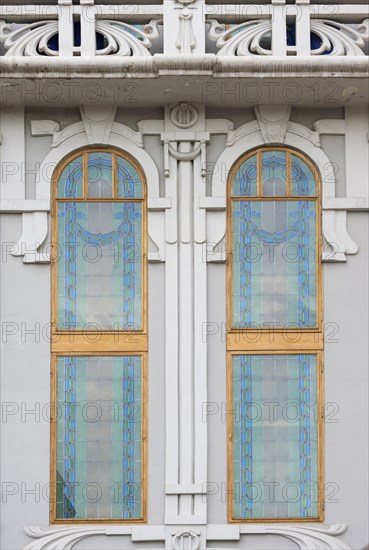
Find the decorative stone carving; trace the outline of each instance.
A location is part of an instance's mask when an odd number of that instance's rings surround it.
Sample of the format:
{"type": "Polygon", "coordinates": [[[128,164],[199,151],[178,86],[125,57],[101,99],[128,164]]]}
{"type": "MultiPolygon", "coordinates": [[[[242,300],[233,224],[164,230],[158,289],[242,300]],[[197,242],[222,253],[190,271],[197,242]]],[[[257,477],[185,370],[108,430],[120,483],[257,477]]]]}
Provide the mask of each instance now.
{"type": "MultiPolygon", "coordinates": [[[[272,41],[273,25],[272,20],[260,20],[247,21],[229,28],[215,20],[210,20],[211,25],[208,36],[219,48],[217,55],[224,56],[230,56],[273,55],[272,41]]],[[[330,20],[312,19],[308,31],[320,38],[320,47],[309,50],[310,55],[318,55],[325,54],[337,56],[346,55],[361,56],[365,55],[362,49],[369,38],[369,19],[365,20],[355,28],[348,24],[330,20]]],[[[296,46],[287,46],[287,52],[300,54],[296,46]]]]}
{"type": "MultiPolygon", "coordinates": [[[[304,126],[286,120],[287,110],[282,117],[283,106],[279,115],[273,118],[268,108],[263,106],[257,108],[256,113],[258,120],[244,124],[234,131],[230,128],[227,138],[225,150],[218,160],[218,164],[224,167],[226,175],[236,160],[247,151],[265,144],[271,141],[278,144],[278,134],[285,145],[305,152],[313,161],[319,170],[322,182],[323,224],[323,234],[327,244],[323,252],[323,260],[329,262],[337,262],[346,261],[346,254],[356,254],[359,249],[347,233],[346,220],[346,213],[341,203],[335,205],[336,184],[336,177],[334,171],[334,167],[325,153],[321,150],[319,131],[312,131],[304,126]],[[270,130],[264,126],[268,117],[272,118],[270,130]]],[[[223,238],[225,231],[225,218],[221,218],[219,213],[214,213],[209,216],[209,231],[212,236],[212,246],[207,249],[207,261],[225,261],[223,238]],[[214,230],[210,228],[215,224],[214,230]]],[[[218,171],[213,176],[212,189],[213,199],[226,198],[226,176],[218,171]]],[[[324,123],[316,125],[317,129],[321,128],[322,132],[342,132],[342,123],[330,124],[324,123]]],[[[349,196],[347,200],[347,209],[351,209],[352,200],[349,196]]],[[[364,208],[365,200],[361,200],[362,207],[356,209],[364,208]]]]}
{"type": "Polygon", "coordinates": [[[200,546],[200,540],[199,533],[192,530],[182,530],[178,532],[173,534],[172,546],[173,550],[198,550],[200,546]]]}
{"type": "MultiPolygon", "coordinates": [[[[138,133],[127,126],[114,121],[115,107],[107,107],[103,109],[85,106],[80,109],[83,121],[69,125],[59,133],[59,125],[53,121],[36,121],[31,123],[32,135],[53,135],[51,150],[42,162],[37,175],[36,198],[31,212],[22,212],[23,227],[22,236],[11,253],[16,256],[22,256],[25,263],[50,262],[49,250],[44,254],[39,252],[40,247],[47,240],[48,230],[47,212],[50,208],[51,182],[53,170],[62,159],[79,148],[85,146],[104,143],[125,150],[137,159],[146,174],[149,174],[148,183],[149,234],[150,240],[149,261],[164,261],[164,234],[161,219],[165,210],[170,207],[170,201],[159,198],[159,178],[157,169],[152,159],[143,149],[143,134],[145,130],[145,122],[149,132],[153,132],[153,125],[152,121],[141,121],[138,133]],[[44,205],[46,200],[49,206],[46,211],[44,205]],[[42,213],[37,207],[38,202],[42,208],[42,213]]],[[[14,211],[14,207],[10,203],[8,211],[14,211]]],[[[160,133],[161,128],[160,123],[156,133],[160,133]]]]}
{"type": "Polygon", "coordinates": [[[174,125],[180,128],[186,129],[191,127],[197,122],[199,115],[198,111],[195,106],[189,103],[185,102],[181,102],[173,108],[171,112],[170,117],[174,125]]]}
{"type": "MultiPolygon", "coordinates": [[[[152,45],[152,41],[159,37],[159,32],[157,26],[159,20],[153,20],[146,26],[144,32],[134,26],[120,21],[98,20],[95,24],[95,32],[102,34],[107,45],[102,49],[95,50],[95,55],[99,56],[106,55],[129,56],[151,56],[149,50],[152,45]]],[[[50,40],[58,35],[59,29],[59,21],[40,21],[24,25],[14,31],[10,25],[1,20],[0,25],[0,40],[4,41],[5,55],[10,56],[38,56],[42,55],[53,56],[60,56],[59,51],[50,47],[50,40]]],[[[83,53],[83,42],[80,46],[74,47],[72,54],[83,53]]]]}
{"type": "Polygon", "coordinates": [[[291,111],[291,107],[288,105],[277,106],[273,105],[260,105],[255,108],[255,112],[263,138],[266,143],[279,143],[283,145],[291,111]]]}
{"type": "MultiPolygon", "coordinates": [[[[170,533],[173,550],[198,550],[200,546],[200,530],[187,528],[174,533],[169,526],[101,525],[80,525],[71,527],[69,526],[51,527],[43,529],[38,527],[24,527],[25,534],[35,540],[25,546],[22,550],[70,550],[79,542],[89,537],[98,535],[113,536],[129,536],[133,542],[157,541],[162,543],[165,539],[165,531],[170,529],[170,533]]],[[[206,537],[208,541],[234,541],[247,540],[247,535],[278,535],[292,541],[302,550],[310,549],[323,550],[350,550],[349,546],[338,537],[347,531],[347,524],[315,525],[274,524],[234,525],[224,524],[207,524],[206,537]]]]}
{"type": "Polygon", "coordinates": [[[80,111],[82,120],[88,140],[90,144],[95,144],[97,143],[106,144],[108,141],[117,110],[116,106],[98,107],[85,105],[80,107],[80,111]]]}
{"type": "Polygon", "coordinates": [[[193,49],[195,49],[197,44],[196,37],[193,30],[192,21],[193,17],[192,8],[188,6],[196,0],[175,0],[181,5],[179,14],[179,29],[177,38],[176,43],[176,48],[179,50],[180,54],[191,54],[193,49]]]}
{"type": "Polygon", "coordinates": [[[225,24],[220,24],[215,20],[210,20],[211,25],[208,36],[211,41],[215,42],[219,49],[216,55],[225,56],[244,56],[256,54],[261,55],[271,55],[272,51],[261,46],[262,39],[271,34],[271,21],[257,20],[247,21],[237,25],[227,28],[225,24]]]}

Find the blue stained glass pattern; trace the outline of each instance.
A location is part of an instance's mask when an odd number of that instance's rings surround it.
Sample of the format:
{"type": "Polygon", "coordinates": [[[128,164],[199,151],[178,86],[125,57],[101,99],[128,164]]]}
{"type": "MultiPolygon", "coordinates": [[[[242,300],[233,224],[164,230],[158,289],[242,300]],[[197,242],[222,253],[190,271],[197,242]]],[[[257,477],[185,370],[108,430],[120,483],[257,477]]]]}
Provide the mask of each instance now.
{"type": "Polygon", "coordinates": [[[233,360],[233,409],[235,413],[233,419],[234,487],[234,519],[318,518],[318,451],[317,364],[316,355],[234,355],[233,360]]]}
{"type": "Polygon", "coordinates": [[[308,196],[315,196],[317,192],[316,185],[315,177],[310,167],[301,159],[295,155],[291,154],[291,168],[292,190],[292,195],[301,197],[308,196]]]}
{"type": "Polygon", "coordinates": [[[57,363],[58,374],[57,469],[57,519],[140,519],[142,515],[142,466],[141,462],[142,422],[141,406],[142,402],[142,360],[141,356],[89,357],[59,357],[57,363]]]}
{"type": "Polygon", "coordinates": [[[58,184],[58,198],[81,198],[83,195],[83,171],[82,156],[75,159],[68,164],[61,173],[59,177],[58,184]]]}
{"type": "Polygon", "coordinates": [[[119,156],[117,159],[118,189],[118,197],[127,199],[130,198],[143,198],[143,194],[142,183],[141,178],[136,168],[127,160],[119,156]]]}
{"type": "Polygon", "coordinates": [[[67,202],[58,204],[59,257],[58,262],[58,326],[62,329],[77,329],[138,330],[142,328],[142,202],[67,202]]]}
{"type": "Polygon", "coordinates": [[[88,165],[88,197],[93,198],[112,198],[112,154],[105,152],[93,152],[88,154],[87,167],[88,165]]]}
{"type": "Polygon", "coordinates": [[[287,201],[264,201],[233,201],[233,311],[232,328],[274,327],[287,328],[316,328],[316,206],[314,202],[293,200],[287,201]]]}
{"type": "Polygon", "coordinates": [[[287,192],[286,185],[286,153],[283,151],[267,151],[262,153],[262,194],[265,196],[286,196],[287,192]]]}
{"type": "Polygon", "coordinates": [[[234,177],[232,191],[232,196],[257,196],[257,156],[253,155],[241,164],[236,173],[234,177]]]}

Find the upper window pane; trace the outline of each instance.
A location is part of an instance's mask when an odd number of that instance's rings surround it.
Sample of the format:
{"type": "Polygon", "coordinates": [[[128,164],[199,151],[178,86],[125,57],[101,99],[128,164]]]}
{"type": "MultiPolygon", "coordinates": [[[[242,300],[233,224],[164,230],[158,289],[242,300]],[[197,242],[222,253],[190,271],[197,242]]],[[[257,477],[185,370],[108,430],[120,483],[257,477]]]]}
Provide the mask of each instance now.
{"type": "Polygon", "coordinates": [[[142,202],[112,202],[58,202],[59,253],[58,264],[58,327],[67,330],[140,330],[142,326],[142,202]]]}
{"type": "Polygon", "coordinates": [[[126,159],[122,157],[117,157],[117,170],[118,178],[117,176],[118,186],[118,198],[143,198],[142,186],[141,178],[136,168],[126,159]]]}
{"type": "Polygon", "coordinates": [[[257,196],[257,156],[253,155],[241,164],[237,170],[233,181],[232,194],[233,197],[242,196],[257,196]]]}
{"type": "Polygon", "coordinates": [[[59,177],[58,184],[58,198],[79,198],[83,197],[83,165],[82,156],[79,156],[68,164],[61,173],[59,177]]]}
{"type": "Polygon", "coordinates": [[[309,166],[300,158],[292,154],[291,157],[291,169],[292,191],[292,196],[315,196],[317,191],[316,188],[316,183],[314,174],[309,166]]]}
{"type": "Polygon", "coordinates": [[[281,328],[313,328],[317,325],[316,303],[316,203],[309,201],[233,201],[233,311],[232,328],[264,328],[268,327],[281,328]]]}
{"type": "Polygon", "coordinates": [[[286,196],[287,192],[287,184],[286,153],[283,151],[267,151],[262,153],[262,192],[263,196],[286,196]]]}
{"type": "Polygon", "coordinates": [[[143,183],[138,169],[128,160],[114,152],[102,151],[86,151],[63,168],[58,181],[58,197],[56,202],[57,232],[59,254],[56,268],[57,286],[57,308],[55,320],[59,330],[143,330],[143,211],[143,183]]]}
{"type": "Polygon", "coordinates": [[[112,154],[105,152],[94,152],[88,154],[88,197],[93,198],[111,198],[113,191],[113,183],[112,154]]]}

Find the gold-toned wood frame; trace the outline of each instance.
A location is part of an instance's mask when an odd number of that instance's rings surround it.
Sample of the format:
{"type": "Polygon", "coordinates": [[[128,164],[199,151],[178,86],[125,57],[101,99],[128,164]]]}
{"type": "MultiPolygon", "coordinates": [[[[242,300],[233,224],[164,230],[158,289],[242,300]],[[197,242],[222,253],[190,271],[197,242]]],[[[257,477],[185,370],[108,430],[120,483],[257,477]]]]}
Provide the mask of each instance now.
{"type": "Polygon", "coordinates": [[[229,175],[227,185],[227,230],[226,239],[227,261],[227,349],[241,350],[246,349],[268,349],[274,345],[277,348],[286,344],[293,349],[323,349],[322,289],[322,267],[321,262],[322,240],[320,194],[320,179],[317,170],[312,161],[299,152],[294,150],[281,147],[264,147],[252,151],[241,157],[232,168],[229,175]],[[316,254],[316,309],[317,327],[302,329],[285,327],[267,328],[232,328],[233,312],[233,201],[255,201],[259,202],[294,201],[299,200],[316,202],[316,235],[317,239],[316,254]],[[287,191],[286,196],[262,196],[262,181],[261,160],[263,151],[281,151],[286,153],[286,167],[287,191]],[[317,192],[315,196],[300,197],[291,195],[292,180],[291,173],[291,153],[306,163],[314,175],[317,192]],[[256,153],[257,159],[257,196],[233,197],[232,192],[234,178],[240,165],[256,153]]]}
{"type": "Polygon", "coordinates": [[[324,420],[323,415],[324,389],[323,362],[322,351],[302,350],[298,351],[284,350],[274,351],[270,352],[262,351],[243,352],[243,353],[231,351],[227,353],[227,411],[231,411],[226,416],[227,440],[227,455],[228,459],[227,474],[227,501],[228,523],[276,523],[303,522],[307,523],[324,521],[324,420]],[[317,399],[318,433],[318,487],[318,505],[319,515],[316,517],[308,517],[304,518],[298,517],[258,518],[250,518],[242,519],[234,517],[234,446],[233,411],[234,407],[233,394],[233,356],[242,355],[301,355],[316,355],[317,359],[317,370],[316,374],[317,380],[317,399]]]}
{"type": "MultiPolygon", "coordinates": [[[[51,227],[52,231],[51,248],[51,290],[52,302],[51,307],[52,337],[52,343],[55,351],[65,350],[65,346],[69,346],[71,350],[77,345],[83,345],[83,336],[87,334],[101,335],[98,346],[101,350],[101,340],[107,339],[109,342],[109,336],[121,334],[120,344],[125,348],[121,351],[129,351],[134,339],[139,350],[145,351],[145,342],[147,338],[147,235],[147,187],[145,175],[141,167],[131,155],[113,148],[98,148],[94,147],[77,151],[62,161],[56,168],[53,175],[52,186],[51,227]],[[59,202],[94,203],[110,202],[135,203],[142,203],[142,293],[142,328],[135,330],[126,330],[122,329],[116,330],[99,329],[83,330],[68,330],[58,328],[58,321],[57,317],[58,305],[58,223],[57,208],[59,202]],[[113,190],[112,197],[106,198],[88,198],[88,170],[87,166],[88,154],[93,152],[112,153],[112,168],[113,190]],[[57,196],[59,178],[65,167],[82,154],[83,168],[83,198],[61,198],[57,196]],[[129,161],[134,166],[141,178],[143,193],[143,198],[118,198],[117,163],[118,156],[129,161]],[[82,337],[78,343],[78,334],[82,337]]],[[[91,336],[89,345],[93,344],[93,337],[91,336]]]]}
{"type": "Polygon", "coordinates": [[[114,148],[92,147],[78,150],[64,159],[55,169],[52,181],[51,236],[51,343],[51,404],[52,409],[50,439],[50,477],[51,481],[50,500],[50,524],[117,523],[147,523],[147,403],[148,399],[147,374],[148,337],[147,330],[147,244],[148,240],[147,219],[147,187],[145,175],[141,167],[131,155],[114,148]],[[141,451],[141,517],[136,519],[62,518],[56,518],[56,482],[57,436],[56,426],[57,412],[57,356],[129,356],[142,356],[142,386],[141,403],[142,417],[141,434],[142,438],[141,451]],[[62,330],[58,328],[57,320],[58,278],[57,270],[58,230],[57,210],[58,202],[142,202],[142,328],[138,330],[62,330]],[[113,159],[113,192],[111,198],[87,198],[87,159],[90,152],[112,153],[113,159]],[[141,178],[143,193],[143,197],[139,199],[125,199],[117,197],[117,155],[127,160],[135,167],[141,178]],[[59,177],[66,166],[82,154],[83,164],[83,198],[57,198],[59,177]]]}
{"type": "Polygon", "coordinates": [[[270,146],[252,150],[238,159],[230,171],[227,183],[227,230],[226,237],[227,263],[226,270],[227,286],[226,290],[227,298],[227,411],[233,411],[233,374],[232,359],[234,355],[290,355],[303,354],[317,356],[317,408],[319,412],[318,419],[318,503],[319,517],[297,518],[252,518],[242,519],[234,517],[234,495],[233,414],[227,414],[227,514],[229,523],[247,523],[308,522],[324,520],[324,429],[323,414],[324,392],[323,359],[324,338],[322,302],[323,298],[321,253],[322,255],[321,186],[319,173],[312,161],[300,152],[290,148],[270,146]],[[233,202],[238,200],[251,201],[294,201],[303,200],[316,201],[316,299],[317,327],[303,329],[289,328],[252,328],[232,329],[233,308],[233,202]],[[262,196],[262,155],[264,151],[282,151],[286,153],[286,178],[287,190],[285,196],[262,196]],[[311,170],[314,175],[316,186],[316,195],[305,197],[292,196],[291,153],[301,159],[311,170]],[[232,197],[234,178],[240,165],[256,154],[257,165],[257,196],[232,197]]]}
{"type": "Polygon", "coordinates": [[[50,457],[50,524],[74,524],[97,523],[125,523],[134,524],[147,522],[147,435],[148,423],[147,410],[148,396],[147,353],[137,353],[135,352],[125,353],[110,351],[97,354],[78,352],[73,353],[73,357],[89,357],[94,356],[107,357],[139,356],[142,360],[141,365],[142,369],[141,374],[142,389],[141,394],[141,470],[142,474],[141,481],[141,517],[133,519],[115,518],[108,519],[90,518],[56,518],[57,500],[57,415],[58,411],[57,378],[57,358],[71,355],[68,353],[62,353],[52,354],[51,365],[51,434],[50,457]]]}

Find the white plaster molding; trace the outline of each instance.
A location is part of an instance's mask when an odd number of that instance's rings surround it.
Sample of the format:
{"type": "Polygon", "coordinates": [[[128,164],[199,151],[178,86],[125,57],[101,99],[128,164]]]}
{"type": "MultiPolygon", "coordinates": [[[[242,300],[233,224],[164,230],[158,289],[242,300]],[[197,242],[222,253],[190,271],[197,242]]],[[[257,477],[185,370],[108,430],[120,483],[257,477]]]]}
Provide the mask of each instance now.
{"type": "Polygon", "coordinates": [[[200,547],[201,538],[200,540],[200,532],[188,529],[184,530],[181,530],[177,532],[173,532],[172,547],[173,550],[198,550],[200,547]]]}
{"type": "Polygon", "coordinates": [[[199,113],[195,106],[187,102],[181,102],[174,107],[171,111],[170,117],[174,125],[180,128],[189,128],[195,125],[199,117],[199,113]]]}
{"type": "Polygon", "coordinates": [[[310,25],[310,30],[315,34],[321,38],[321,46],[315,50],[311,50],[311,55],[319,55],[325,52],[329,55],[336,56],[350,55],[355,56],[364,56],[365,54],[362,49],[369,37],[369,19],[364,20],[360,25],[356,26],[356,30],[347,24],[335,21],[322,19],[316,20],[312,19],[310,25]]]}
{"type": "Polygon", "coordinates": [[[271,524],[216,525],[210,524],[207,527],[207,541],[216,541],[223,540],[236,541],[240,540],[241,536],[247,539],[247,535],[279,535],[289,539],[295,543],[302,550],[325,550],[329,549],[334,550],[350,550],[350,547],[338,537],[347,531],[347,524],[318,525],[288,524],[271,524]]]}
{"type": "MultiPolygon", "coordinates": [[[[170,526],[158,525],[153,526],[145,525],[83,525],[72,527],[52,527],[43,529],[38,527],[25,527],[24,531],[27,536],[36,540],[24,546],[23,550],[70,550],[79,542],[89,537],[98,535],[113,536],[130,536],[132,542],[164,542],[167,536],[170,540],[170,545],[173,549],[180,548],[187,548],[193,550],[200,547],[201,541],[200,536],[202,532],[192,524],[182,529],[172,530],[170,526]]],[[[208,542],[221,541],[234,541],[247,540],[247,535],[277,535],[288,539],[295,543],[300,550],[350,550],[349,546],[339,537],[347,531],[347,524],[318,525],[288,524],[271,524],[208,524],[203,535],[208,542]]]]}
{"type": "Polygon", "coordinates": [[[255,108],[255,112],[264,141],[266,144],[271,143],[284,143],[285,136],[291,111],[291,106],[287,105],[282,105],[278,106],[274,105],[260,105],[255,108]]]}
{"type": "Polygon", "coordinates": [[[164,526],[133,525],[79,525],[81,526],[52,527],[43,529],[39,527],[25,527],[24,530],[27,536],[36,540],[26,545],[22,550],[70,550],[79,542],[89,537],[98,535],[113,536],[130,536],[132,542],[139,542],[146,541],[157,542],[165,540],[165,530],[164,526]]]}
{"type": "MultiPolygon", "coordinates": [[[[133,142],[139,147],[143,147],[143,131],[145,128],[143,120],[137,132],[125,125],[115,122],[110,123],[110,119],[108,113],[104,122],[103,120],[98,120],[99,107],[92,107],[89,113],[96,109],[94,116],[97,117],[97,128],[92,129],[93,123],[91,119],[87,119],[84,113],[84,120],[74,123],[59,131],[59,124],[53,121],[47,120],[31,121],[31,131],[33,136],[48,135],[52,135],[52,148],[57,147],[66,140],[79,134],[83,140],[87,135],[87,145],[101,144],[101,141],[94,141],[94,136],[100,139],[105,139],[104,143],[108,144],[110,133],[114,133],[133,142]]],[[[105,107],[100,112],[102,117],[102,113],[107,112],[105,107]]]]}
{"type": "Polygon", "coordinates": [[[0,213],[13,213],[34,212],[43,211],[48,212],[50,209],[50,205],[49,201],[43,200],[21,199],[2,199],[0,202],[0,213]]]}
{"type": "MultiPolygon", "coordinates": [[[[332,164],[327,156],[320,147],[319,134],[311,131],[305,127],[296,123],[289,122],[285,134],[284,145],[303,151],[316,165],[320,173],[322,184],[323,218],[323,234],[331,249],[323,252],[323,261],[346,261],[346,254],[355,254],[359,250],[347,233],[346,224],[346,217],[333,210],[325,210],[325,199],[335,199],[336,180],[332,164]]],[[[213,175],[212,184],[212,197],[226,197],[226,179],[233,165],[239,157],[254,148],[264,146],[264,142],[258,121],[252,121],[241,126],[235,132],[231,131],[226,143],[226,148],[216,163],[225,169],[216,171],[213,175]]],[[[224,255],[214,254],[210,251],[208,257],[209,261],[219,261],[224,255]]],[[[218,225],[212,232],[219,234],[225,234],[225,217],[222,229],[218,225]]],[[[214,239],[215,246],[221,244],[222,237],[218,241],[214,239]]],[[[212,223],[217,224],[221,221],[214,218],[212,223]]]]}
{"type": "Polygon", "coordinates": [[[289,134],[294,134],[309,141],[317,147],[321,147],[319,132],[315,132],[304,126],[300,124],[289,121],[287,127],[287,131],[288,129],[289,134]]]}
{"type": "Polygon", "coordinates": [[[32,120],[31,123],[31,134],[34,136],[44,136],[49,135],[53,136],[59,133],[60,125],[59,123],[51,120],[32,120]]]}
{"type": "Polygon", "coordinates": [[[80,112],[85,131],[90,144],[95,144],[99,143],[104,144],[108,142],[116,114],[117,108],[116,106],[109,106],[103,107],[82,105],[84,106],[80,106],[80,112]]]}
{"type": "Polygon", "coordinates": [[[52,37],[59,36],[59,27],[63,28],[63,34],[73,35],[72,19],[63,20],[64,15],[70,16],[69,9],[67,13],[63,9],[58,20],[48,21],[38,21],[23,25],[15,30],[7,23],[0,21],[0,38],[3,42],[6,51],[5,56],[23,56],[38,57],[44,55],[53,57],[67,55],[90,54],[98,56],[112,55],[129,57],[134,56],[143,57],[151,55],[150,50],[152,44],[159,36],[157,25],[159,21],[154,19],[145,27],[145,32],[132,25],[120,21],[108,20],[84,20],[83,24],[86,28],[89,23],[93,28],[93,37],[96,32],[104,36],[107,45],[102,49],[97,51],[95,43],[90,45],[82,43],[81,46],[73,46],[73,40],[69,40],[70,46],[65,50],[62,45],[63,41],[60,39],[59,51],[50,48],[49,42],[52,37]]]}
{"type": "Polygon", "coordinates": [[[316,131],[317,131],[319,135],[327,134],[334,135],[344,135],[346,128],[345,120],[333,119],[322,119],[314,122],[314,127],[316,131]]]}
{"type": "Polygon", "coordinates": [[[188,6],[195,0],[175,0],[182,5],[178,14],[179,22],[179,28],[176,43],[176,47],[179,51],[179,53],[185,55],[192,54],[192,51],[197,47],[197,42],[192,23],[193,15],[192,11],[193,7],[188,6]]]}
{"type": "Polygon", "coordinates": [[[22,233],[20,238],[17,243],[13,248],[12,253],[13,256],[21,256],[24,263],[48,263],[50,260],[50,249],[41,254],[39,250],[46,240],[48,233],[48,216],[47,212],[39,212],[27,212],[22,214],[22,233]]]}
{"type": "MultiPolygon", "coordinates": [[[[153,247],[149,253],[149,261],[165,261],[163,221],[159,220],[166,208],[170,208],[170,202],[160,200],[159,187],[159,176],[157,168],[153,160],[146,152],[143,147],[143,137],[141,131],[135,132],[125,125],[112,121],[113,113],[115,114],[115,107],[108,107],[102,110],[94,107],[90,109],[80,109],[84,120],[70,125],[60,132],[53,121],[39,121],[31,126],[33,135],[53,135],[52,148],[41,163],[36,180],[36,200],[27,209],[32,209],[32,213],[23,213],[22,219],[23,229],[21,238],[14,248],[13,255],[22,256],[24,262],[29,263],[50,261],[46,254],[41,254],[37,251],[45,241],[48,233],[47,212],[50,208],[51,188],[52,175],[58,164],[67,156],[80,148],[95,144],[95,139],[97,145],[102,143],[115,147],[132,155],[140,165],[147,176],[149,236],[153,247]],[[34,211],[38,204],[42,205],[42,212],[34,211]],[[49,208],[44,208],[47,203],[49,208]]],[[[142,121],[141,128],[145,127],[142,121]]]]}
{"type": "Polygon", "coordinates": [[[208,37],[211,41],[215,42],[218,49],[217,55],[222,56],[248,56],[256,54],[259,55],[272,55],[272,51],[266,49],[261,46],[262,39],[271,34],[272,25],[270,20],[253,20],[244,22],[238,25],[227,28],[225,24],[220,24],[217,20],[211,19],[207,21],[211,24],[208,37]]]}
{"type": "Polygon", "coordinates": [[[369,37],[369,19],[365,19],[362,23],[355,28],[351,25],[341,22],[325,19],[311,19],[309,11],[310,5],[302,6],[296,22],[296,45],[287,45],[286,34],[286,20],[284,12],[277,6],[273,7],[271,16],[267,20],[263,19],[249,20],[227,28],[225,24],[219,24],[217,20],[213,19],[208,20],[211,24],[208,36],[211,41],[215,42],[218,49],[217,56],[235,56],[239,57],[256,55],[261,56],[286,55],[290,54],[319,56],[323,54],[331,56],[365,56],[363,49],[369,37]],[[321,42],[318,48],[312,49],[310,43],[310,32],[319,37],[321,42]],[[307,36],[308,40],[303,39],[307,36]]]}
{"type": "Polygon", "coordinates": [[[96,23],[96,32],[100,33],[105,37],[107,44],[103,50],[97,50],[96,55],[138,56],[151,56],[150,49],[152,46],[153,41],[157,40],[159,36],[159,32],[157,26],[160,20],[152,20],[145,28],[143,32],[133,25],[130,25],[121,21],[107,20],[98,20],[96,23]]]}

